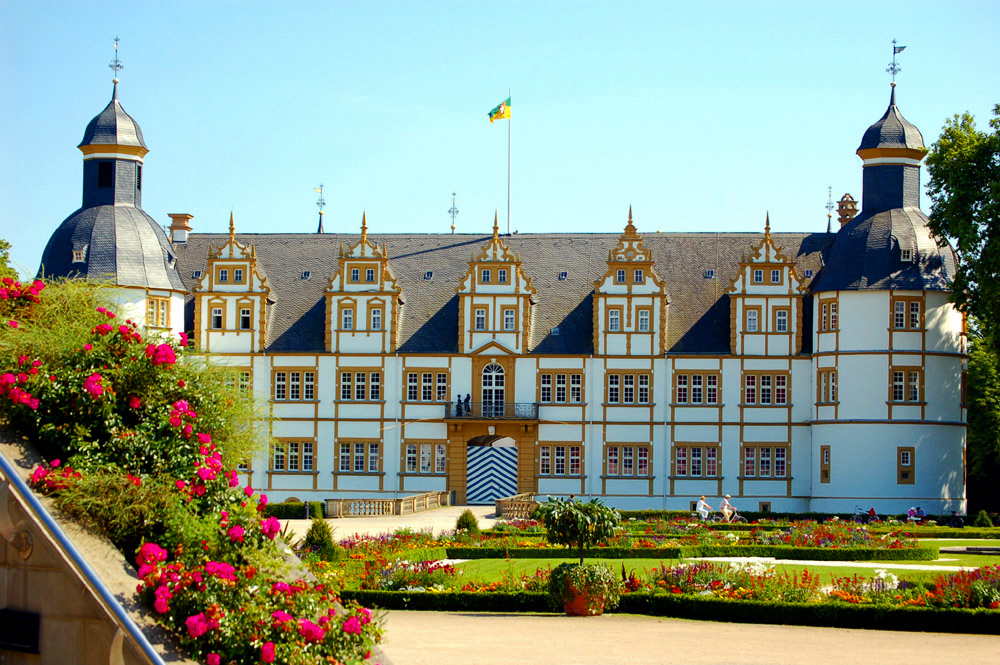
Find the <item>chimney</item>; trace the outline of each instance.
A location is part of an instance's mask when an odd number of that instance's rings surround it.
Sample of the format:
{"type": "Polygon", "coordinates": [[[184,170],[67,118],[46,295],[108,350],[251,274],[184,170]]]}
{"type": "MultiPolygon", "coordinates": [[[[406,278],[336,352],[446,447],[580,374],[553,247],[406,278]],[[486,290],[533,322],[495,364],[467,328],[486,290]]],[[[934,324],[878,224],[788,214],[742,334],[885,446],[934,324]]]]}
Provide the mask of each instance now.
{"type": "Polygon", "coordinates": [[[857,201],[848,193],[846,193],[838,202],[838,209],[839,221],[842,228],[844,226],[849,222],[857,215],[857,201]]]}
{"type": "Polygon", "coordinates": [[[194,215],[182,213],[171,213],[167,215],[173,220],[170,226],[170,240],[174,243],[186,243],[188,234],[192,229],[190,222],[194,215]]]}

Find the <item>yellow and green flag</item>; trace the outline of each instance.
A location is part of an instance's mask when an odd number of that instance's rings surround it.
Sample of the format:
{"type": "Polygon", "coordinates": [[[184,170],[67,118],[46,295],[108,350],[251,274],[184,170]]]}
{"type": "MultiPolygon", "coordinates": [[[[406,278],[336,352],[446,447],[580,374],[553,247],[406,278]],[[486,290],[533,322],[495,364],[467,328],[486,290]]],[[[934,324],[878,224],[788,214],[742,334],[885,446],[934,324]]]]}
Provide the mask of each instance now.
{"type": "Polygon", "coordinates": [[[509,96],[507,99],[502,102],[489,112],[489,119],[491,123],[498,119],[510,119],[511,115],[510,107],[511,105],[511,100],[509,96]]]}

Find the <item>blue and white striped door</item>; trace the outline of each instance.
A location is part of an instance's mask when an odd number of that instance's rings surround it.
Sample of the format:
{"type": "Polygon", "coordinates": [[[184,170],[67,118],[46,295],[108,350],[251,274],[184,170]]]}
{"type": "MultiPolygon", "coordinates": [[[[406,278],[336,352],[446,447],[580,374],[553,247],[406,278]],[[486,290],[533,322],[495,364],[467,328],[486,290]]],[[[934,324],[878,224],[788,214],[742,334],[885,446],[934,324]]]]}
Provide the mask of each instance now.
{"type": "Polygon", "coordinates": [[[488,446],[469,446],[467,450],[467,504],[492,504],[496,499],[511,496],[517,493],[517,448],[513,446],[496,447],[488,446]]]}

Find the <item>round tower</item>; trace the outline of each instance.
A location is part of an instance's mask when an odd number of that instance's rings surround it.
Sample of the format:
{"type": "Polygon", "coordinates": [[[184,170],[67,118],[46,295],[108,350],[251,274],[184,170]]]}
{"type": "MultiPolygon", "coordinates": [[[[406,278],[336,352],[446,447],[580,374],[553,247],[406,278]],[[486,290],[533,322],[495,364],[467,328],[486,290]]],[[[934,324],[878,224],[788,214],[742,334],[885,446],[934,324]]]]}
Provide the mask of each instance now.
{"type": "Polygon", "coordinates": [[[948,300],[956,265],[954,251],[931,235],[927,217],[919,208],[920,166],[926,152],[920,131],[904,118],[897,105],[894,85],[885,114],[865,131],[857,151],[863,166],[863,191],[860,214],[841,220],[843,224],[825,255],[824,267],[813,284],[813,373],[815,396],[812,428],[812,511],[852,510],[861,496],[879,512],[902,512],[919,504],[930,514],[965,509],[964,469],[965,413],[961,397],[964,351],[961,315],[948,300]]]}

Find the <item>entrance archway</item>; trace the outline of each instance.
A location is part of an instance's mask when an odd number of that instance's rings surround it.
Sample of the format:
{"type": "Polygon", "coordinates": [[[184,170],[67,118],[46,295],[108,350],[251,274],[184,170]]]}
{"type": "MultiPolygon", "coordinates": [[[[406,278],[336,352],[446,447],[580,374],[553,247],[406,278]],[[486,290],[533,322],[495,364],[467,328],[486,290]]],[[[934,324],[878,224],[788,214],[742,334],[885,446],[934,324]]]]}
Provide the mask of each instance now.
{"type": "Polygon", "coordinates": [[[467,442],[467,464],[466,475],[467,479],[466,502],[473,505],[491,504],[497,499],[517,494],[518,466],[518,452],[515,440],[509,437],[494,435],[485,435],[474,438],[467,442]]]}

